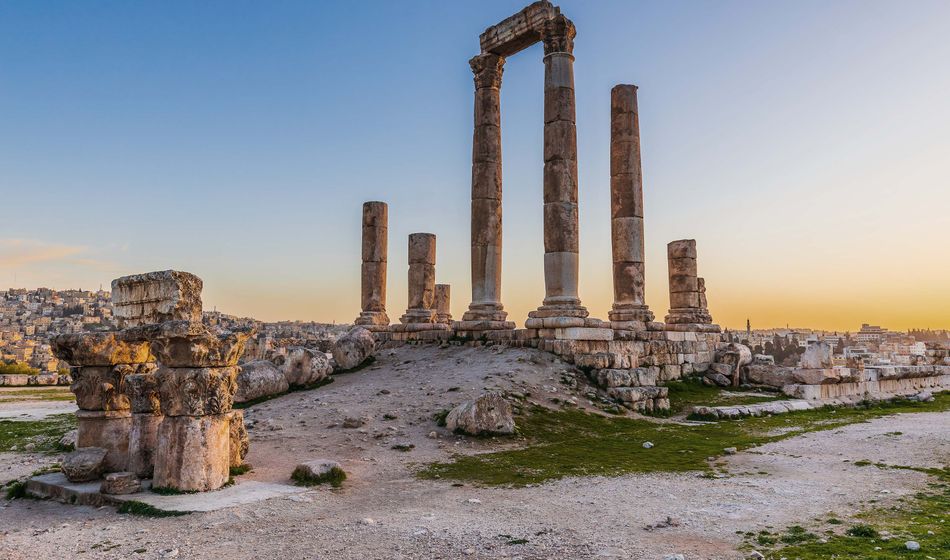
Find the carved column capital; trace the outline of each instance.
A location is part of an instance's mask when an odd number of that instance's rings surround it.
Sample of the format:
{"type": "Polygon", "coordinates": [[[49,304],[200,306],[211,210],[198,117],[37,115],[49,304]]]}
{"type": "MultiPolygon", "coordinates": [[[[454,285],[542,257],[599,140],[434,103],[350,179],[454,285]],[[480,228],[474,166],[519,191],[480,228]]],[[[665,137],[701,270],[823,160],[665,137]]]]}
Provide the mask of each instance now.
{"type": "Polygon", "coordinates": [[[542,31],[542,39],[544,46],[544,52],[546,56],[555,53],[565,53],[572,54],[574,46],[574,39],[576,35],[576,29],[574,25],[568,18],[563,15],[558,16],[546,22],[542,31]]]}
{"type": "Polygon", "coordinates": [[[470,61],[470,66],[474,74],[476,89],[489,88],[500,89],[505,58],[494,54],[487,53],[475,56],[470,61]]]}

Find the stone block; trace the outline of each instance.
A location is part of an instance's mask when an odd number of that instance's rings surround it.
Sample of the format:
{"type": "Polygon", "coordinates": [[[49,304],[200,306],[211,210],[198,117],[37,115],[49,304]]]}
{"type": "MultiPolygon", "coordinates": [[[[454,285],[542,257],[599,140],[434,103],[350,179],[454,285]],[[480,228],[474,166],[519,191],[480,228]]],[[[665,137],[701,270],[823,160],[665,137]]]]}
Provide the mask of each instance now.
{"type": "Polygon", "coordinates": [[[245,344],[254,331],[250,329],[237,329],[230,331],[210,328],[198,322],[182,321],[173,321],[155,325],[146,326],[134,331],[134,336],[142,336],[151,342],[151,351],[163,366],[172,368],[183,367],[223,367],[236,365],[244,350],[245,344]]]}
{"type": "Polygon", "coordinates": [[[74,366],[110,366],[118,364],[134,364],[148,362],[150,358],[148,341],[139,340],[125,340],[116,332],[102,332],[100,333],[74,333],[57,335],[51,341],[51,350],[56,357],[74,366]]]}
{"type": "Polygon", "coordinates": [[[695,292],[670,292],[670,304],[672,309],[683,308],[699,308],[699,294],[695,292]]]}
{"type": "Polygon", "coordinates": [[[643,217],[624,217],[622,218],[613,218],[611,222],[612,246],[613,262],[633,262],[640,263],[644,262],[644,250],[643,217]]]}
{"type": "Polygon", "coordinates": [[[577,176],[577,161],[573,159],[558,159],[545,163],[543,174],[543,199],[544,203],[562,202],[577,203],[578,199],[577,176]]]}
{"type": "Polygon", "coordinates": [[[200,321],[202,310],[201,296],[202,280],[196,276],[186,272],[170,270],[121,277],[112,281],[112,293],[113,313],[122,328],[176,320],[200,321]]]}
{"type": "Polygon", "coordinates": [[[491,125],[482,125],[475,128],[473,135],[473,147],[472,162],[502,162],[501,141],[501,132],[499,126],[491,125]]]}
{"type": "Polygon", "coordinates": [[[576,128],[574,122],[564,121],[556,121],[545,124],[544,129],[543,150],[545,162],[561,159],[566,160],[576,160],[576,128]]]}
{"type": "Polygon", "coordinates": [[[576,122],[575,103],[575,94],[572,84],[571,87],[553,87],[545,88],[544,95],[544,122],[547,123],[558,121],[576,122]]]}
{"type": "Polygon", "coordinates": [[[364,226],[362,234],[361,257],[363,262],[372,263],[386,262],[388,251],[388,229],[385,225],[379,226],[364,226]]]}
{"type": "Polygon", "coordinates": [[[596,328],[575,327],[555,329],[555,338],[562,340],[579,340],[577,341],[593,340],[606,341],[613,340],[613,330],[609,328],[596,328]]]}
{"type": "Polygon", "coordinates": [[[207,491],[219,488],[229,480],[230,455],[229,451],[230,437],[230,416],[226,414],[196,417],[189,416],[166,417],[159,427],[153,483],[153,488],[169,488],[181,491],[207,491]]]}
{"type": "Polygon", "coordinates": [[[80,410],[76,413],[77,419],[77,435],[76,444],[77,448],[95,447],[105,449],[106,453],[104,468],[105,472],[121,471],[126,470],[128,462],[129,434],[131,427],[131,414],[128,410],[120,411],[88,411],[80,410]]]}
{"type": "Polygon", "coordinates": [[[643,204],[642,181],[639,173],[625,173],[612,175],[610,180],[611,192],[611,217],[616,218],[637,216],[643,218],[643,204]]]}
{"type": "Polygon", "coordinates": [[[225,414],[231,410],[233,403],[233,397],[237,389],[236,379],[239,372],[239,367],[172,368],[161,366],[156,375],[160,394],[162,412],[167,416],[200,416],[225,414]]]}
{"type": "Polygon", "coordinates": [[[559,252],[566,252],[577,253],[579,249],[578,232],[578,207],[576,203],[562,202],[545,203],[543,207],[544,223],[544,245],[546,253],[559,252]]]}
{"type": "Polygon", "coordinates": [[[133,413],[131,417],[131,425],[128,440],[128,464],[126,468],[140,478],[151,478],[154,470],[154,455],[157,443],[158,429],[164,417],[160,414],[148,413],[133,413]]]}
{"type": "Polygon", "coordinates": [[[668,259],[674,259],[687,258],[695,260],[697,258],[696,241],[691,239],[681,240],[673,241],[668,244],[668,259]]]}
{"type": "MultiPolygon", "coordinates": [[[[492,199],[473,199],[471,213],[472,243],[473,247],[484,246],[494,246],[501,247],[502,239],[502,206],[500,200],[492,199]]],[[[498,255],[502,254],[499,249],[498,255]]]]}
{"type": "Polygon", "coordinates": [[[698,281],[696,276],[680,274],[676,274],[669,277],[669,286],[670,292],[680,293],[685,292],[695,293],[698,292],[698,281]]]}
{"type": "Polygon", "coordinates": [[[139,478],[133,472],[114,472],[106,475],[100,487],[100,492],[104,494],[115,495],[126,495],[140,492],[142,488],[139,478]]]}
{"type": "Polygon", "coordinates": [[[672,277],[679,275],[697,277],[697,263],[695,258],[670,258],[668,262],[669,270],[669,276],[672,277]]]}
{"type": "Polygon", "coordinates": [[[499,161],[487,161],[483,162],[479,161],[472,164],[472,199],[490,199],[498,201],[502,200],[502,163],[499,161]]]}

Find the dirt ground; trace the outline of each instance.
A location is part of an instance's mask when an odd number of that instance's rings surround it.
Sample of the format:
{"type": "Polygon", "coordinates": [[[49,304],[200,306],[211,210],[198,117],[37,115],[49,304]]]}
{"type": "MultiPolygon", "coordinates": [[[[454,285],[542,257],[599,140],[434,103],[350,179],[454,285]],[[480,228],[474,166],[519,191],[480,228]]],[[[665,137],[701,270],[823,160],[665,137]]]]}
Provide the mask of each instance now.
{"type": "MultiPolygon", "coordinates": [[[[310,391],[293,393],[247,409],[252,449],[247,459],[256,469],[245,478],[285,483],[296,463],[319,458],[338,459],[350,475],[343,489],[318,488],[304,494],[214,512],[159,519],[120,515],[112,507],[94,508],[28,500],[0,501],[0,559],[79,558],[383,559],[519,558],[523,559],[656,558],[679,552],[689,559],[740,559],[738,532],[800,524],[831,513],[845,520],[873,498],[879,506],[915,493],[926,484],[925,474],[854,466],[854,461],[865,459],[910,466],[939,467],[950,457],[950,413],[905,414],[788,439],[724,458],[732,476],[720,479],[699,478],[698,474],[639,474],[610,478],[573,478],[525,488],[484,488],[413,477],[418,464],[509,444],[456,437],[437,427],[431,415],[493,388],[530,394],[531,400],[550,404],[550,398],[575,399],[581,408],[592,408],[582,388],[575,392],[560,380],[571,367],[537,351],[427,346],[383,351],[374,366],[336,377],[333,384],[310,391]],[[645,530],[670,516],[678,520],[678,526],[645,530]],[[365,418],[361,428],[343,428],[346,417],[365,418]],[[390,449],[405,442],[416,446],[408,453],[390,449]]],[[[0,478],[7,481],[14,460],[24,461],[27,455],[0,454],[0,478]]]]}

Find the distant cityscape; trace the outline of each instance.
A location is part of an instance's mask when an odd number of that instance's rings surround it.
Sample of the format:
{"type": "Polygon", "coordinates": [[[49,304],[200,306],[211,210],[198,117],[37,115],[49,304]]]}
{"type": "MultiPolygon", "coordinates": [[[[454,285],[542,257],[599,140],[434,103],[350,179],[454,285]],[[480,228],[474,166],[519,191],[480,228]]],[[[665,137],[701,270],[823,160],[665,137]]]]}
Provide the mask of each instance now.
{"type": "MultiPolygon", "coordinates": [[[[49,341],[58,334],[117,329],[112,312],[111,295],[109,291],[62,290],[58,291],[46,288],[31,289],[11,289],[0,292],[0,373],[40,374],[61,373],[68,369],[68,365],[53,356],[49,341]]],[[[344,331],[347,325],[336,325],[313,322],[287,321],[267,323],[250,318],[242,318],[215,311],[206,311],[203,318],[206,323],[227,328],[242,326],[257,326],[258,332],[248,344],[245,353],[245,360],[262,359],[279,348],[289,346],[328,347],[335,336],[344,331]]]]}
{"type": "MultiPolygon", "coordinates": [[[[62,290],[58,291],[46,288],[0,290],[0,368],[26,373],[46,373],[61,372],[69,367],[52,355],[49,341],[58,334],[117,329],[113,318],[110,291],[62,290]]],[[[806,328],[784,328],[752,329],[748,323],[745,330],[726,330],[726,339],[748,345],[754,353],[774,356],[777,364],[797,365],[800,356],[810,343],[825,342],[833,348],[835,366],[858,362],[873,365],[911,365],[916,357],[926,355],[926,343],[950,344],[950,330],[912,330],[905,332],[891,331],[878,325],[864,324],[854,332],[829,331],[806,328]]],[[[203,315],[206,323],[227,328],[252,325],[257,327],[259,333],[248,343],[245,360],[263,359],[279,348],[290,346],[328,347],[331,341],[348,326],[311,322],[289,321],[268,323],[207,310],[203,315]]]]}

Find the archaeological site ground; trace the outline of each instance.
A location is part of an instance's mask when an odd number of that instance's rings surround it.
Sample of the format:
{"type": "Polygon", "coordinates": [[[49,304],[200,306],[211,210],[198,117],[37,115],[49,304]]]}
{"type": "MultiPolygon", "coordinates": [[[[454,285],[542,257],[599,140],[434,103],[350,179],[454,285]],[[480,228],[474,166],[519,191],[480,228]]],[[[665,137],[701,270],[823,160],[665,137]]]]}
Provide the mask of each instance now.
{"type": "Polygon", "coordinates": [[[707,300],[702,239],[665,239],[667,262],[646,262],[638,85],[618,83],[609,91],[610,233],[613,303],[606,317],[594,318],[580,299],[579,189],[574,45],[583,38],[566,12],[546,0],[530,4],[480,34],[480,51],[470,61],[474,92],[471,168],[471,293],[438,282],[437,235],[421,231],[396,239],[389,230],[404,217],[384,201],[365,201],[360,224],[336,235],[361,239],[361,255],[351,255],[352,271],[359,270],[360,301],[352,301],[353,323],[321,326],[308,336],[280,337],[264,323],[209,312],[202,296],[208,280],[175,268],[124,275],[110,284],[111,327],[57,334],[49,351],[69,369],[42,375],[9,373],[0,377],[0,558],[245,559],[744,559],[950,559],[950,350],[944,342],[924,342],[902,364],[839,356],[825,340],[808,341],[789,361],[756,349],[716,323],[707,300]],[[539,42],[543,47],[543,155],[543,298],[525,318],[509,315],[502,297],[502,84],[507,61],[539,42]],[[646,265],[667,269],[669,308],[651,309],[645,298],[646,265]],[[407,277],[407,310],[387,306],[387,279],[394,274],[407,277]],[[408,271],[387,266],[395,252],[408,256],[408,271]],[[452,317],[451,298],[468,303],[463,315],[452,317]]]}

